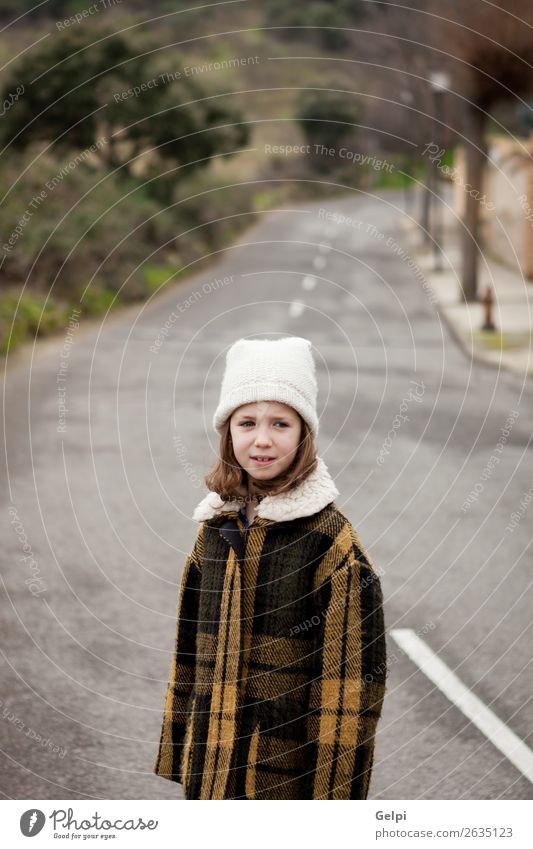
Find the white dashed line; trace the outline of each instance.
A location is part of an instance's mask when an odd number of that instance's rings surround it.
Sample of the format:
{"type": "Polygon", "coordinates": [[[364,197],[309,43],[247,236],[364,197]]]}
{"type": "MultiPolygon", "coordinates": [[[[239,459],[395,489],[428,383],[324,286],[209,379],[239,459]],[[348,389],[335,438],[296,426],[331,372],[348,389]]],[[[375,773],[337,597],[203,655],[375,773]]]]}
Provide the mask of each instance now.
{"type": "Polygon", "coordinates": [[[292,301],[289,307],[289,315],[294,318],[299,317],[303,312],[305,308],[305,304],[300,301],[292,301]]]}
{"type": "Polygon", "coordinates": [[[317,283],[316,278],[310,275],[306,275],[302,280],[301,285],[304,290],[311,290],[315,287],[317,283]]]}
{"type": "Polygon", "coordinates": [[[529,781],[533,783],[533,751],[499,719],[480,699],[469,690],[455,674],[415,633],[412,629],[401,628],[391,630],[390,634],[411,659],[438,688],[507,758],[529,781]]]}
{"type": "Polygon", "coordinates": [[[315,256],[313,259],[313,265],[315,269],[322,270],[326,265],[326,258],[323,256],[318,255],[320,256],[315,256]]]}

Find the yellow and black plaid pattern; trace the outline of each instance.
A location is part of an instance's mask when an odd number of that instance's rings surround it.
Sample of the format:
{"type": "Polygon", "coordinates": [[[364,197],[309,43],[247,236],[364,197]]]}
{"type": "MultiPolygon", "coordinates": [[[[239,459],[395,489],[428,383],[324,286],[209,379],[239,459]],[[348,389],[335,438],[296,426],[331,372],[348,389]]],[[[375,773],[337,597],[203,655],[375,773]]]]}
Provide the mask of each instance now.
{"type": "Polygon", "coordinates": [[[194,548],[186,561],[179,595],[176,644],[167,692],[159,748],[154,768],[156,774],[183,783],[187,799],[367,799],[374,754],[375,735],[385,692],[386,651],[381,586],[375,569],[350,523],[333,502],[315,515],[285,522],[257,518],[246,531],[237,512],[226,512],[201,524],[194,548]]]}

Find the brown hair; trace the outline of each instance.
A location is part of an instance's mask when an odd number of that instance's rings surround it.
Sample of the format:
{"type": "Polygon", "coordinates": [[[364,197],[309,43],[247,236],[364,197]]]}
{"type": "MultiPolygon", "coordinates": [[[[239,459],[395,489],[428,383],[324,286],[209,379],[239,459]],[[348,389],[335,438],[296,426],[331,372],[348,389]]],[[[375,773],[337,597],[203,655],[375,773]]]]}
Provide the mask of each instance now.
{"type": "Polygon", "coordinates": [[[291,465],[281,474],[269,480],[248,480],[248,474],[238,463],[234,454],[230,431],[231,415],[223,425],[220,442],[220,456],[212,470],[204,478],[207,488],[218,493],[223,501],[237,500],[245,503],[250,496],[274,495],[286,491],[299,484],[315,469],[317,461],[316,447],[309,426],[298,413],[301,424],[301,435],[296,455],[291,465]],[[250,495],[247,488],[250,487],[250,495]]]}

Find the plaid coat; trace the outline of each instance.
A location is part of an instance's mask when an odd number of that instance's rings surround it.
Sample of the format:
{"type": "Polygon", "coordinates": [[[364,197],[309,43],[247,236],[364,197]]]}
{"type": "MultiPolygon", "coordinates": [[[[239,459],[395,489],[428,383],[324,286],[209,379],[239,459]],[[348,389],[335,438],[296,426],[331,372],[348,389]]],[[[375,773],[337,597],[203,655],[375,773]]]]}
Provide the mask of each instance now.
{"type": "Polygon", "coordinates": [[[245,529],[237,501],[224,502],[211,491],[195,509],[194,518],[201,522],[193,549],[186,559],[178,601],[177,633],[154,772],[184,786],[185,799],[367,799],[374,754],[375,733],[385,693],[386,655],[381,585],[376,571],[351,524],[335,504],[336,488],[321,457],[316,467],[307,479],[287,493],[264,497],[255,520],[245,529]]]}

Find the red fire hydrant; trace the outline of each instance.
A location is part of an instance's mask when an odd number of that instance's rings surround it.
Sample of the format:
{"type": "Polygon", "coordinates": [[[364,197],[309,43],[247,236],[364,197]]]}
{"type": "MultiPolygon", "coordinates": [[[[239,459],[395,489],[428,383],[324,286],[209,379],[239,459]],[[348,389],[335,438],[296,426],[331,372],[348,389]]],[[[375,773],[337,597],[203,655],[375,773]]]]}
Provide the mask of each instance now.
{"type": "Polygon", "coordinates": [[[481,302],[484,308],[484,323],[482,326],[482,330],[491,331],[495,331],[496,328],[492,319],[492,309],[494,301],[493,290],[491,286],[486,286],[484,292],[481,302]]]}

